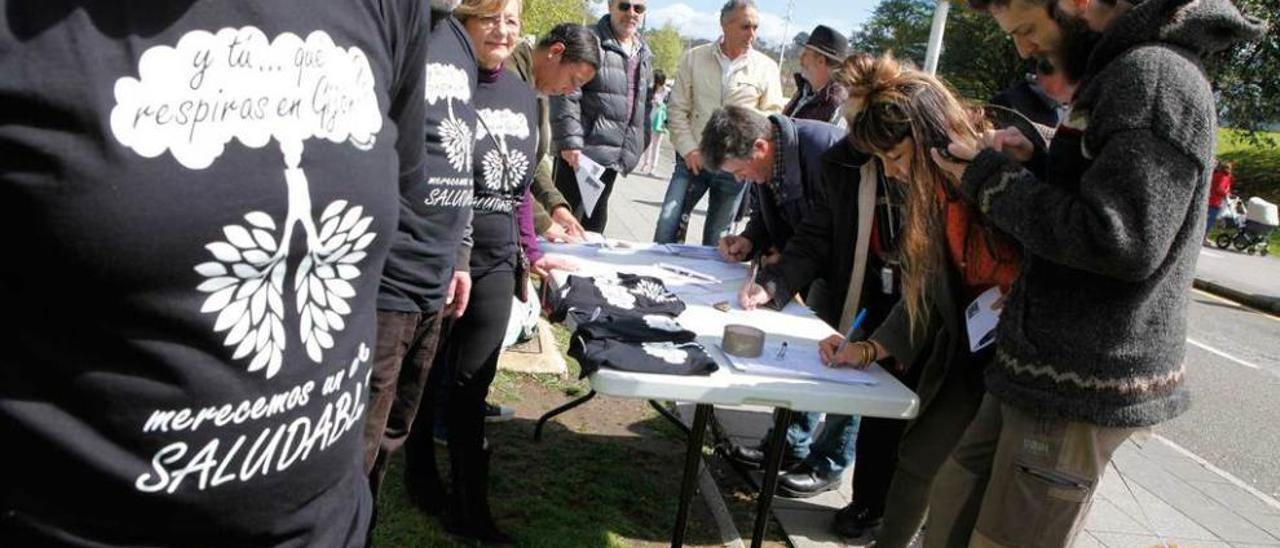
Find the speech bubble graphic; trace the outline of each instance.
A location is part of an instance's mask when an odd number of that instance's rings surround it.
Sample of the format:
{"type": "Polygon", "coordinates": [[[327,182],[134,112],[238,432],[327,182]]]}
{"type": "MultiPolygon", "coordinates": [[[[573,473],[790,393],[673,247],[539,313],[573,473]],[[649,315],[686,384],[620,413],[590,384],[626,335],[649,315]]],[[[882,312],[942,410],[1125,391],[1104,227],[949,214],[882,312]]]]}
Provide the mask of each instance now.
{"type": "Polygon", "coordinates": [[[195,290],[207,294],[200,311],[215,316],[213,332],[225,333],[223,345],[234,348],[231,360],[248,360],[248,372],[262,371],[269,379],[281,371],[286,343],[284,292],[294,290],[300,342],[310,360],[321,364],[326,351],[335,345],[333,333],[343,330],[356,293],[353,280],[360,276],[365,250],[376,237],[362,206],[338,199],[325,206],[318,223],[313,216],[309,181],[300,164],[306,141],[316,139],[349,144],[361,151],[371,150],[384,123],[369,60],[361,49],[340,47],[322,30],[303,37],[285,32],[270,40],[260,29],[250,26],[209,31],[197,30],[183,35],[175,46],[160,45],[147,49],[139,60],[138,77],[119,77],[113,90],[117,102],[110,115],[111,132],[120,143],[146,158],[156,158],[168,151],[182,167],[200,171],[214,164],[232,140],[255,150],[277,141],[283,159],[283,180],[287,193],[287,212],[281,224],[264,210],[245,213],[244,223],[221,226],[221,238],[205,245],[213,259],[194,267],[203,280],[195,290]],[[306,234],[304,257],[294,268],[292,284],[287,284],[292,233],[299,225],[306,234]]]}
{"type": "Polygon", "coordinates": [[[198,30],[184,34],[175,47],[158,46],[148,49],[140,58],[138,76],[118,78],[114,91],[117,102],[111,113],[110,126],[116,139],[142,156],[153,159],[168,150],[184,168],[207,169],[222,153],[232,138],[251,148],[262,148],[273,138],[282,146],[288,167],[297,167],[304,140],[318,137],[336,143],[348,141],[359,148],[369,150],[383,123],[375,91],[375,80],[368,59],[360,49],[337,47],[325,31],[311,32],[305,40],[292,33],[283,33],[271,40],[258,28],[248,26],[237,29],[227,27],[214,33],[198,30]]]}

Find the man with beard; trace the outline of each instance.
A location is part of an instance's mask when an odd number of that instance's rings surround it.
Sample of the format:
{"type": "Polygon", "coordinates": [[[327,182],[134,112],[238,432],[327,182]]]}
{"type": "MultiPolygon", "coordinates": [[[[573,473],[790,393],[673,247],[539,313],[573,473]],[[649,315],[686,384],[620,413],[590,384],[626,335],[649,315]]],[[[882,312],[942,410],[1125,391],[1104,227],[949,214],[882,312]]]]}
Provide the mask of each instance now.
{"type": "Polygon", "coordinates": [[[934,149],[933,160],[956,177],[958,193],[1022,246],[1024,270],[1002,307],[996,360],[985,372],[988,392],[979,411],[941,472],[932,492],[925,546],[1068,546],[1078,533],[1095,488],[1115,449],[1133,434],[1182,414],[1191,402],[1183,385],[1187,301],[1202,236],[1216,129],[1214,98],[1201,64],[1204,57],[1262,32],[1263,24],[1242,14],[1227,0],[1060,0],[969,0],[976,8],[988,10],[1025,56],[1045,56],[1059,63],[1069,78],[1080,82],[1068,116],[1051,143],[1045,177],[1039,179],[1017,162],[1031,157],[1030,143],[1007,131],[989,133],[984,143],[952,142],[948,151],[961,162],[950,161],[934,149]],[[1086,28],[1102,33],[1089,49],[1086,28]]]}

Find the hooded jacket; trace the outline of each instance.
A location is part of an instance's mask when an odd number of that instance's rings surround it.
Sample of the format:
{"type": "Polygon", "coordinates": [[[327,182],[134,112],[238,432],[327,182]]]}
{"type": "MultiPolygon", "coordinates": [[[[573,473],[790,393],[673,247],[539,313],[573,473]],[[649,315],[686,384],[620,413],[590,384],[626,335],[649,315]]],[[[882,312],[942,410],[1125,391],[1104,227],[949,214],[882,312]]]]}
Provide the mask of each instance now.
{"type": "Polygon", "coordinates": [[[1005,155],[986,149],[967,167],[960,190],[994,224],[1023,245],[1024,271],[1007,299],[999,326],[997,360],[986,372],[987,389],[999,400],[1037,416],[1076,420],[1104,426],[1143,427],[1166,421],[1188,409],[1191,400],[1184,386],[1187,303],[1205,225],[1205,208],[1215,143],[1216,121],[1214,97],[1202,65],[1202,57],[1240,41],[1257,38],[1265,26],[1242,14],[1227,0],[1146,0],[1116,19],[1094,48],[1070,114],[1051,142],[1047,175],[1042,182],[1005,155]]]}
{"type": "Polygon", "coordinates": [[[639,58],[634,97],[630,97],[631,85],[628,70],[630,55],[614,35],[610,17],[606,14],[594,28],[601,45],[601,63],[595,77],[573,94],[551,98],[551,121],[556,150],[580,150],[595,162],[626,175],[635,167],[648,143],[650,132],[650,97],[653,80],[652,53],[639,34],[632,38],[640,43],[636,54],[639,58]]]}

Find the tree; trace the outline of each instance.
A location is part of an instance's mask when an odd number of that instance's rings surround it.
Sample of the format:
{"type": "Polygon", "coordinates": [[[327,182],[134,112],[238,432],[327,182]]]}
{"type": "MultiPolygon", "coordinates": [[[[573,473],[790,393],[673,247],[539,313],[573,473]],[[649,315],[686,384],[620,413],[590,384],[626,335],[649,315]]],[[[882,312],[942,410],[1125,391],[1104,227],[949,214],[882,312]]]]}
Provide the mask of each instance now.
{"type": "Polygon", "coordinates": [[[683,45],[680,35],[672,25],[668,23],[658,30],[647,33],[645,39],[654,56],[654,68],[664,71],[672,79],[676,72],[680,58],[683,53],[683,45]]]}
{"type": "Polygon", "coordinates": [[[1265,35],[1259,41],[1235,46],[1213,57],[1208,63],[1214,89],[1218,96],[1218,105],[1221,124],[1246,131],[1245,138],[1255,145],[1265,144],[1276,145],[1276,138],[1260,131],[1270,124],[1280,123],[1280,27],[1280,22],[1274,15],[1280,12],[1280,0],[1236,0],[1236,4],[1245,13],[1260,17],[1271,16],[1272,21],[1265,35]]]}
{"type": "Polygon", "coordinates": [[[523,15],[523,34],[539,36],[546,32],[556,25],[564,22],[590,24],[595,19],[588,7],[591,2],[587,0],[524,0],[523,15]]]}
{"type": "MultiPolygon", "coordinates": [[[[977,102],[984,102],[1008,85],[1024,71],[1025,63],[1020,60],[1011,42],[989,16],[956,6],[950,9],[938,73],[963,96],[977,102]]],[[[883,0],[866,24],[854,32],[851,41],[852,50],[878,55],[891,52],[899,59],[908,60],[919,66],[923,66],[935,4],[935,0],[883,0]]]]}

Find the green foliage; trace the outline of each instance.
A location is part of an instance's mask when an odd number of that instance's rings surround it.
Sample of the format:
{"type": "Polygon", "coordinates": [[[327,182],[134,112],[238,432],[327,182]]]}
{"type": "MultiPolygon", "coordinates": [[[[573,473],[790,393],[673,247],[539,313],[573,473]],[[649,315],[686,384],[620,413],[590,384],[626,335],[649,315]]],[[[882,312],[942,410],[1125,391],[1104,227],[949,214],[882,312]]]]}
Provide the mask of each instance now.
{"type": "Polygon", "coordinates": [[[654,56],[654,68],[661,70],[668,75],[669,79],[674,78],[680,58],[684,50],[682,39],[676,29],[668,23],[660,29],[648,32],[645,36],[645,40],[654,56]]]}
{"type": "Polygon", "coordinates": [[[1224,123],[1245,130],[1244,138],[1253,144],[1280,145],[1276,134],[1260,131],[1266,124],[1280,122],[1280,19],[1276,16],[1280,11],[1280,0],[1235,0],[1235,4],[1247,14],[1270,19],[1270,25],[1262,40],[1233,47],[1211,59],[1209,65],[1214,87],[1219,96],[1219,111],[1224,123]]]}
{"type": "Polygon", "coordinates": [[[586,0],[524,0],[522,20],[524,34],[539,36],[558,24],[568,22],[590,24],[595,20],[588,8],[590,2],[586,0]]]}
{"type": "Polygon", "coordinates": [[[1266,142],[1280,143],[1280,133],[1255,132],[1251,135],[1249,131],[1225,129],[1219,129],[1217,155],[1221,160],[1235,162],[1233,192],[1246,199],[1253,196],[1260,196],[1269,201],[1280,203],[1280,145],[1271,145],[1266,142]]]}
{"type": "MultiPolygon", "coordinates": [[[[1019,59],[1012,43],[990,17],[958,5],[953,5],[949,12],[938,72],[963,96],[977,102],[985,102],[1025,72],[1025,63],[1019,59]]],[[[911,60],[917,67],[923,65],[935,4],[935,0],[884,0],[876,9],[867,24],[854,34],[851,41],[852,49],[877,55],[892,51],[897,58],[911,60]]]]}
{"type": "Polygon", "coordinates": [[[923,65],[929,35],[930,25],[934,4],[933,0],[883,0],[876,8],[867,23],[851,36],[850,45],[852,52],[866,52],[875,55],[891,52],[900,59],[907,59],[918,65],[923,65]]]}

